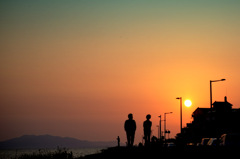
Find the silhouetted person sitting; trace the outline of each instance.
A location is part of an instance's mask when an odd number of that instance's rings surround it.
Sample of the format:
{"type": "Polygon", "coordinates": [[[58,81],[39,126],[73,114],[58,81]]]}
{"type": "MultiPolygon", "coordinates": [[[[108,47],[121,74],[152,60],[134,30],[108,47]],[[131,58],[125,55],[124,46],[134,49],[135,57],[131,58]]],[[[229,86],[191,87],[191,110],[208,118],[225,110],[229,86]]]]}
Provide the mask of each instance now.
{"type": "Polygon", "coordinates": [[[131,147],[132,146],[133,146],[135,134],[136,128],[136,123],[134,119],[133,121],[133,116],[130,112],[130,114],[128,114],[128,117],[129,119],[125,121],[124,127],[126,132],[127,138],[127,145],[131,147]]]}
{"type": "Polygon", "coordinates": [[[149,113],[146,117],[147,120],[143,122],[145,123],[143,123],[144,133],[145,145],[149,145],[150,141],[151,131],[152,122],[150,120],[151,116],[149,113]]]}

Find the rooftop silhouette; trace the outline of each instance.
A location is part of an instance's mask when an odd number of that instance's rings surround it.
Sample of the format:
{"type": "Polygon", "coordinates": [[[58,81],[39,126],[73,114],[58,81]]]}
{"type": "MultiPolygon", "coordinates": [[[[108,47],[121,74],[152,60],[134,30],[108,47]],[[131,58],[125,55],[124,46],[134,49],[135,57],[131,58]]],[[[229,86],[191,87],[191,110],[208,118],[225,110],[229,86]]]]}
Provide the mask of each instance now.
{"type": "Polygon", "coordinates": [[[240,122],[240,109],[234,109],[232,108],[232,104],[227,101],[227,96],[226,98],[225,96],[224,101],[215,101],[212,108],[200,108],[198,107],[192,114],[193,120],[192,122],[187,124],[187,127],[183,128],[183,129],[182,133],[177,134],[177,139],[180,139],[186,143],[198,143],[200,142],[202,138],[219,138],[221,135],[229,133],[240,133],[239,120],[240,122]]]}

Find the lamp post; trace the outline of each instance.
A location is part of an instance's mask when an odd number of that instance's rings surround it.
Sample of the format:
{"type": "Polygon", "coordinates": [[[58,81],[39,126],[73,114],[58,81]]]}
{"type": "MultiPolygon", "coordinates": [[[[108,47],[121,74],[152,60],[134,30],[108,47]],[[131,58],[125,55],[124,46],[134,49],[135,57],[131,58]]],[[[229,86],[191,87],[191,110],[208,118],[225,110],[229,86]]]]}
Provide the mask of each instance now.
{"type": "Polygon", "coordinates": [[[168,113],[164,113],[164,139],[166,142],[166,114],[171,114],[173,112],[166,112],[168,113]]]}
{"type": "Polygon", "coordinates": [[[182,133],[182,97],[178,97],[175,99],[180,99],[180,133],[182,133]]]}
{"type": "Polygon", "coordinates": [[[214,82],[225,81],[227,79],[222,79],[218,80],[210,80],[210,107],[212,110],[212,82],[214,82]]]}
{"type": "Polygon", "coordinates": [[[161,119],[161,115],[157,117],[159,117],[160,118],[159,123],[159,138],[161,141],[162,136],[161,129],[161,121],[162,123],[161,119]]]}

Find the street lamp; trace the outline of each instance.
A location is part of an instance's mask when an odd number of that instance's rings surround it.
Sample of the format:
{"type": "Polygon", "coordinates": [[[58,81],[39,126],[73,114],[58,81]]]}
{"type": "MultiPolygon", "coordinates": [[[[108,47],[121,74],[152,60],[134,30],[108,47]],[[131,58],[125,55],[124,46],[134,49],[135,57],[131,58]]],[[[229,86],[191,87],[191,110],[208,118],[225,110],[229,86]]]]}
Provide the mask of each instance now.
{"type": "Polygon", "coordinates": [[[164,113],[164,139],[166,142],[166,114],[170,114],[174,112],[166,112],[168,113],[164,113]]]}
{"type": "Polygon", "coordinates": [[[222,79],[218,80],[210,80],[210,107],[212,110],[212,82],[214,82],[225,81],[227,79],[222,79]]]}
{"type": "Polygon", "coordinates": [[[160,135],[159,133],[159,138],[161,141],[162,136],[161,129],[161,124],[162,120],[161,122],[161,116],[162,115],[158,116],[160,118],[159,125],[159,131],[160,135]]]}
{"type": "Polygon", "coordinates": [[[175,99],[180,99],[180,133],[182,133],[182,97],[178,97],[175,99]]]}

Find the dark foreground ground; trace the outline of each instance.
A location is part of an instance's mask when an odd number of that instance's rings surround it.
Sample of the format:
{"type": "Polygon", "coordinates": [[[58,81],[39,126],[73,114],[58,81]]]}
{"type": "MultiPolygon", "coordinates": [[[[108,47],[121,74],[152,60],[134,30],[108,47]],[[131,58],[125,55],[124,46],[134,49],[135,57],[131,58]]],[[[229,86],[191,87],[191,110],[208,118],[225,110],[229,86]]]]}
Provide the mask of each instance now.
{"type": "Polygon", "coordinates": [[[108,159],[123,158],[123,159],[127,158],[131,158],[135,159],[140,158],[148,158],[146,159],[161,158],[165,157],[168,158],[175,158],[179,157],[184,158],[233,158],[240,158],[240,148],[238,147],[172,147],[168,148],[158,147],[130,147],[132,148],[124,147],[112,147],[114,148],[109,148],[102,151],[101,153],[97,154],[89,155],[81,158],[84,159],[108,159]]]}
{"type": "MultiPolygon", "coordinates": [[[[114,147],[103,150],[102,151],[102,152],[97,154],[87,155],[88,156],[77,158],[80,159],[129,159],[127,158],[136,159],[145,159],[164,158],[168,159],[169,158],[180,158],[184,159],[189,158],[194,159],[192,158],[207,159],[218,159],[222,158],[225,159],[240,158],[240,147],[199,147],[194,146],[184,147],[180,146],[176,147],[167,147],[169,148],[158,146],[154,146],[146,147],[140,146],[142,147],[114,147]]],[[[72,152],[68,152],[67,149],[57,149],[56,151],[51,153],[27,154],[16,157],[13,159],[77,159],[75,158],[74,158],[72,152]]]]}

